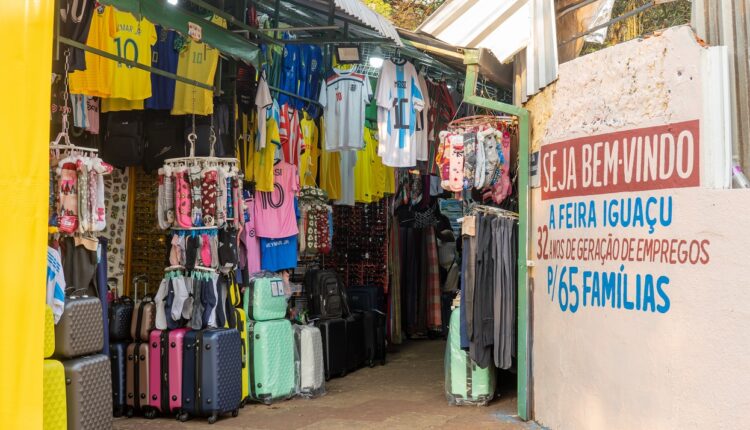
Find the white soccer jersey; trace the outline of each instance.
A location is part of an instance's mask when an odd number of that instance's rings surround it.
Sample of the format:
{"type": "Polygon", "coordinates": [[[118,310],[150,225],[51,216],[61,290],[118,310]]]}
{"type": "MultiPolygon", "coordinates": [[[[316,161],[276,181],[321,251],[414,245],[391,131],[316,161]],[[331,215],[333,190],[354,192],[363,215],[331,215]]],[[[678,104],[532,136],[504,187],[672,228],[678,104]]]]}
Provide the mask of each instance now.
{"type": "Polygon", "coordinates": [[[321,85],[319,101],[324,107],[325,130],[325,143],[327,151],[339,151],[349,149],[362,149],[364,145],[364,137],[365,109],[372,95],[372,89],[368,78],[362,74],[334,69],[321,85]]]}
{"type": "Polygon", "coordinates": [[[385,165],[395,167],[411,167],[416,165],[417,153],[416,147],[417,143],[416,133],[417,119],[417,113],[424,109],[424,93],[420,87],[418,75],[413,65],[405,60],[396,60],[392,59],[383,63],[377,87],[376,96],[378,108],[378,122],[379,140],[378,153],[382,158],[385,165]]]}

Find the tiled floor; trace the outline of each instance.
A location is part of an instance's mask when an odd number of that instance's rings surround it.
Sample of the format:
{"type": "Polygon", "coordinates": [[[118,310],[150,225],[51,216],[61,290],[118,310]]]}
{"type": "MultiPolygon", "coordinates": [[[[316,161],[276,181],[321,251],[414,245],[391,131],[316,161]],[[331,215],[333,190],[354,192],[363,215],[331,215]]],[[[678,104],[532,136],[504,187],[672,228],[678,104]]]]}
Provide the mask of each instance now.
{"type": "MultiPolygon", "coordinates": [[[[296,399],[267,406],[256,404],[250,404],[241,409],[239,418],[223,417],[212,427],[219,429],[405,429],[449,428],[454,429],[496,429],[539,428],[535,425],[523,423],[514,418],[516,406],[514,389],[512,385],[487,407],[452,407],[447,404],[444,393],[443,367],[444,341],[411,341],[402,346],[399,352],[389,355],[387,365],[362,369],[343,378],[331,380],[327,384],[328,395],[312,400],[296,399]]],[[[115,419],[114,428],[118,430],[185,429],[209,428],[205,419],[194,419],[185,423],[166,418],[151,420],[141,418],[115,419]]]]}

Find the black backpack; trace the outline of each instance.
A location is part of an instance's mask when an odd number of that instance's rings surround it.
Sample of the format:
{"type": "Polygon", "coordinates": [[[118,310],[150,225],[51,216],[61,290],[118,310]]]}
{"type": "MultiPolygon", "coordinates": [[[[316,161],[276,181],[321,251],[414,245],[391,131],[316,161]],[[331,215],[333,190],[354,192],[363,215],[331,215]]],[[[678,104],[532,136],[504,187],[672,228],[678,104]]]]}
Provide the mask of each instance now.
{"type": "Polygon", "coordinates": [[[142,164],[144,149],[144,129],[142,111],[117,111],[115,112],[110,112],[107,117],[106,134],[100,153],[102,160],[118,168],[123,168],[142,164]]]}
{"type": "Polygon", "coordinates": [[[331,270],[315,270],[305,273],[304,287],[309,303],[310,318],[330,319],[340,318],[349,313],[348,312],[343,284],[335,271],[331,270]]]}
{"type": "Polygon", "coordinates": [[[166,159],[182,157],[187,156],[186,141],[183,137],[184,123],[183,118],[170,115],[168,111],[152,111],[150,110],[146,119],[145,134],[145,148],[143,162],[143,167],[146,172],[150,172],[157,169],[163,165],[166,159]]]}

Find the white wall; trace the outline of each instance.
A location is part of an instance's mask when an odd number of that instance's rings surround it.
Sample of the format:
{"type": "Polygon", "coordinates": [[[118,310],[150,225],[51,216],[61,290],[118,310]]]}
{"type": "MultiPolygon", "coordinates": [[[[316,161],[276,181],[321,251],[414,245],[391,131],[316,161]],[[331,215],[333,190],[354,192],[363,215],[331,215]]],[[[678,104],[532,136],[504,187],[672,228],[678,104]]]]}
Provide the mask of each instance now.
{"type": "Polygon", "coordinates": [[[700,120],[701,182],[704,188],[681,188],[609,193],[600,189],[597,195],[587,195],[591,190],[581,189],[578,195],[542,200],[541,189],[532,190],[531,252],[534,257],[532,304],[533,418],[552,429],[666,429],[747,428],[750,413],[750,292],[747,285],[750,266],[750,190],[715,190],[716,160],[708,152],[724,151],[726,140],[704,131],[712,129],[718,119],[707,114],[704,106],[722,95],[708,92],[706,61],[712,53],[697,44],[689,28],[681,27],[642,41],[632,41],[561,65],[559,81],[531,100],[527,106],[532,112],[532,147],[536,149],[569,139],[695,120],[700,120]],[[659,254],[655,261],[637,255],[634,261],[610,258],[583,261],[578,253],[553,258],[549,253],[551,241],[572,241],[577,245],[602,238],[605,245],[612,239],[659,240],[679,248],[680,241],[697,243],[701,253],[697,263],[680,262],[681,248],[673,254],[659,254]],[[661,291],[654,288],[656,309],[640,310],[608,305],[592,305],[593,291],[586,290],[587,304],[582,303],[584,272],[628,274],[628,299],[633,300],[636,277],[648,274],[662,281],[661,291]],[[639,199],[645,204],[650,197],[672,202],[671,223],[665,225],[626,227],[603,226],[602,203],[616,199],[639,199]],[[569,228],[559,223],[559,208],[567,203],[594,204],[596,225],[569,228]],[[569,304],[573,302],[571,282],[579,289],[580,305],[573,313],[560,294],[560,273],[573,267],[579,270],[570,278],[564,277],[569,304]],[[547,257],[537,258],[541,244],[546,243],[547,257]],[[550,223],[550,207],[554,209],[555,223],[550,223]]]}

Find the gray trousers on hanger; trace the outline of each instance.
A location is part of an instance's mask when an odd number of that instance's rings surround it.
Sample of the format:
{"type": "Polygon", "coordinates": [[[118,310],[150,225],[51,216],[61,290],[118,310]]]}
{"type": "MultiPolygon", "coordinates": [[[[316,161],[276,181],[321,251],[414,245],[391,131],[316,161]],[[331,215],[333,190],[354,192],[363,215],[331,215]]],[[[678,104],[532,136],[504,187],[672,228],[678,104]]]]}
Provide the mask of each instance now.
{"type": "Polygon", "coordinates": [[[498,218],[492,221],[495,257],[495,273],[496,279],[493,311],[495,319],[494,330],[494,361],[496,366],[501,369],[509,369],[512,365],[512,356],[515,356],[516,300],[516,253],[515,238],[515,221],[507,218],[498,218]]]}
{"type": "Polygon", "coordinates": [[[478,218],[477,239],[476,281],[474,290],[473,323],[473,338],[471,342],[470,353],[472,359],[481,367],[485,368],[493,364],[494,320],[495,269],[492,221],[492,217],[482,216],[478,218]]]}
{"type": "Polygon", "coordinates": [[[470,342],[473,338],[474,293],[476,278],[475,272],[476,268],[477,237],[476,236],[466,236],[465,247],[462,254],[466,262],[464,266],[465,270],[464,277],[465,303],[461,305],[466,307],[466,331],[470,342]]]}

